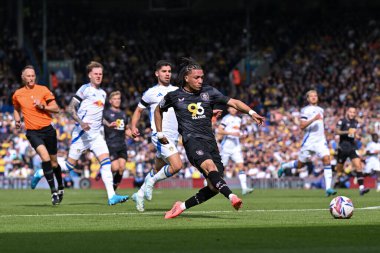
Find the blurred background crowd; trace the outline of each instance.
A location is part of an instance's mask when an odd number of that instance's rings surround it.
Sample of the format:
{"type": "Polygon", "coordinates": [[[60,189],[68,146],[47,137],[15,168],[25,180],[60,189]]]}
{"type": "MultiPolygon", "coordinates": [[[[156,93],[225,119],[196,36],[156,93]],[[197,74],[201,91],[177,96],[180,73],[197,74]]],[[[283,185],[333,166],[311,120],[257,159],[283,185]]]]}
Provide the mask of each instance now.
{"type": "MultiPolygon", "coordinates": [[[[180,56],[191,56],[199,61],[204,68],[207,82],[217,88],[225,94],[242,100],[266,117],[265,125],[259,128],[247,117],[243,116],[243,135],[241,139],[246,165],[252,178],[274,178],[281,162],[296,159],[303,135],[299,125],[299,110],[306,105],[305,92],[311,89],[318,90],[320,101],[319,105],[325,109],[324,121],[332,158],[336,153],[338,138],[333,134],[338,121],[343,117],[347,106],[357,106],[362,138],[357,140],[359,152],[365,158],[365,146],[370,140],[370,133],[380,133],[380,21],[375,10],[345,7],[341,10],[330,10],[324,1],[310,1],[321,5],[316,8],[304,6],[305,11],[295,14],[278,7],[274,9],[270,4],[256,5],[248,14],[241,8],[221,12],[189,10],[185,9],[179,12],[128,12],[128,16],[122,12],[114,11],[113,15],[90,6],[87,1],[78,1],[79,8],[71,8],[74,3],[63,5],[58,2],[47,5],[48,19],[46,57],[50,60],[73,60],[75,81],[69,82],[55,79],[55,73],[50,73],[49,83],[62,110],[53,120],[58,133],[60,161],[64,161],[71,141],[71,131],[75,123],[68,116],[65,109],[77,88],[87,82],[85,67],[90,60],[96,60],[105,65],[103,87],[108,93],[119,89],[123,95],[122,109],[130,117],[145,90],[155,84],[154,65],[157,60],[164,59],[171,61],[175,64],[180,56]],[[249,69],[242,63],[247,58],[254,60],[249,69]]],[[[3,28],[3,37],[0,42],[0,173],[10,177],[28,177],[40,164],[39,158],[29,144],[23,132],[15,129],[12,113],[11,96],[20,85],[20,70],[27,64],[42,65],[42,9],[39,3],[25,0],[23,9],[25,38],[24,48],[17,47],[16,24],[4,15],[0,21],[3,28]]],[[[147,113],[139,125],[144,135],[137,139],[126,139],[129,157],[125,176],[142,176],[152,168],[156,150],[150,142],[149,121],[147,113]]],[[[85,153],[76,169],[85,177],[95,177],[99,166],[92,153],[85,153]]],[[[183,148],[180,143],[179,149],[186,166],[177,177],[196,178],[202,176],[188,162],[183,148]]],[[[317,160],[314,169],[288,176],[317,177],[319,166],[317,160]]],[[[236,171],[232,163],[226,167],[226,177],[236,177],[236,171]]],[[[2,12],[16,8],[9,0],[2,12]]],[[[174,70],[173,83],[176,76],[174,70]]]]}

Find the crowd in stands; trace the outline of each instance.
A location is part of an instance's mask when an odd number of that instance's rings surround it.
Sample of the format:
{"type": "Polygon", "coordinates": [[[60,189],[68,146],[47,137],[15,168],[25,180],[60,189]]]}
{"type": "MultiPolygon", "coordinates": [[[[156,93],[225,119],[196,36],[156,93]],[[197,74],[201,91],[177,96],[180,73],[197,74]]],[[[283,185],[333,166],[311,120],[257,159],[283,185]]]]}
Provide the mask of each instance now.
{"type": "MultiPolygon", "coordinates": [[[[320,104],[325,110],[324,118],[327,137],[332,158],[336,152],[338,139],[334,134],[335,127],[348,105],[358,107],[358,119],[361,124],[362,137],[358,142],[359,151],[364,155],[365,146],[370,140],[370,133],[380,132],[380,20],[358,17],[329,17],[306,22],[297,19],[292,22],[283,22],[285,18],[252,20],[256,29],[252,29],[251,50],[256,52],[270,64],[270,72],[260,76],[254,73],[249,84],[242,84],[243,88],[237,90],[236,97],[246,102],[267,118],[264,126],[259,128],[247,117],[243,116],[243,145],[245,164],[253,178],[274,178],[281,162],[296,159],[303,135],[299,125],[300,108],[306,104],[305,94],[308,89],[317,89],[320,99],[320,104]]],[[[118,89],[123,92],[123,108],[130,117],[143,92],[154,83],[153,66],[158,59],[176,60],[179,56],[190,55],[199,61],[205,68],[207,81],[227,95],[231,92],[229,73],[241,58],[245,57],[247,42],[243,31],[244,19],[233,15],[223,19],[217,16],[201,16],[194,19],[182,19],[178,17],[148,17],[140,20],[133,17],[97,17],[75,13],[69,17],[59,10],[56,17],[49,22],[48,55],[49,60],[74,59],[77,82],[73,84],[61,83],[54,92],[63,111],[54,118],[59,140],[59,158],[64,159],[70,144],[73,121],[65,112],[65,108],[77,88],[86,81],[85,66],[90,60],[97,60],[105,64],[104,87],[107,92],[118,89]]],[[[15,130],[10,107],[11,92],[19,86],[16,77],[20,68],[14,64],[26,64],[24,53],[11,46],[16,41],[11,38],[0,52],[0,92],[2,110],[0,120],[0,173],[15,177],[25,177],[39,165],[38,157],[29,145],[22,131],[15,130]]],[[[144,134],[141,138],[126,140],[129,157],[125,176],[142,176],[152,168],[155,152],[149,138],[150,132],[147,114],[140,127],[144,134]]],[[[99,165],[91,153],[87,153],[76,168],[85,177],[95,177],[99,165]]],[[[185,166],[177,177],[201,177],[200,173],[188,163],[183,147],[179,147],[185,166]]],[[[40,30],[31,15],[26,29],[34,29],[30,39],[37,51],[40,47],[40,30]]],[[[232,177],[237,174],[232,163],[226,167],[226,177],[232,177]]],[[[319,176],[306,170],[295,176],[308,177],[319,176]]]]}

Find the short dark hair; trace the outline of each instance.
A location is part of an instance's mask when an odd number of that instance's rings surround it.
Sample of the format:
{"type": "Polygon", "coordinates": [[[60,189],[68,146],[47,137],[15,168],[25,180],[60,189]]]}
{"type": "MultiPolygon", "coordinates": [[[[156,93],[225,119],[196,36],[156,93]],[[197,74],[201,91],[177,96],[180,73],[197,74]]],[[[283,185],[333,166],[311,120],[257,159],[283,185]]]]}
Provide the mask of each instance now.
{"type": "Polygon", "coordinates": [[[158,61],[157,62],[155,68],[156,71],[160,70],[162,67],[167,66],[171,66],[169,67],[173,68],[173,64],[171,62],[164,60],[160,60],[158,61]]]}
{"type": "Polygon", "coordinates": [[[23,73],[26,69],[30,69],[35,70],[35,69],[33,65],[27,65],[22,69],[21,73],[23,73]]]}
{"type": "Polygon", "coordinates": [[[87,71],[87,73],[90,73],[91,72],[93,68],[102,68],[102,70],[104,69],[103,65],[100,63],[95,61],[91,61],[86,67],[87,71]]]}
{"type": "Polygon", "coordinates": [[[177,79],[177,83],[180,85],[184,85],[185,82],[184,77],[190,72],[194,69],[202,70],[202,69],[201,65],[192,58],[190,57],[182,57],[180,60],[180,68],[179,73],[177,79]]]}

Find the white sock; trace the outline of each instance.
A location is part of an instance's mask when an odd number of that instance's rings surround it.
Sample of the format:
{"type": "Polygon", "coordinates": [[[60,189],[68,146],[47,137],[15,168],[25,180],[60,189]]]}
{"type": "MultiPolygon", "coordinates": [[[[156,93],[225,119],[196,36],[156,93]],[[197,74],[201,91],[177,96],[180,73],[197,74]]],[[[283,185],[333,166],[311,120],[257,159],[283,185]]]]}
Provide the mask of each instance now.
{"type": "Polygon", "coordinates": [[[330,188],[331,188],[332,178],[332,170],[331,165],[327,165],[329,166],[324,166],[324,172],[325,186],[326,190],[330,188]]]}
{"type": "Polygon", "coordinates": [[[237,195],[233,194],[232,192],[228,197],[231,202],[232,200],[232,198],[237,195]]]}
{"type": "Polygon", "coordinates": [[[182,202],[180,206],[181,209],[183,210],[187,209],[186,208],[185,202],[182,202]]]}
{"type": "Polygon", "coordinates": [[[360,185],[359,188],[359,190],[363,190],[365,188],[364,185],[360,185]]]}
{"type": "Polygon", "coordinates": [[[147,180],[151,180],[153,178],[154,174],[153,175],[154,171],[152,169],[146,176],[144,180],[144,182],[142,186],[140,188],[137,193],[138,196],[142,198],[143,196],[144,198],[145,190],[145,185],[146,187],[145,182],[147,180]]]}
{"type": "Polygon", "coordinates": [[[108,165],[108,163],[101,165],[101,174],[102,180],[104,183],[105,187],[107,191],[108,199],[112,198],[115,194],[115,192],[113,186],[113,176],[111,170],[111,164],[110,161],[108,165]]]}
{"type": "Polygon", "coordinates": [[[377,190],[380,190],[380,182],[377,182],[377,190]]]}
{"type": "Polygon", "coordinates": [[[241,187],[243,191],[247,189],[247,175],[244,173],[240,173],[238,176],[240,183],[241,187]]]}
{"type": "Polygon", "coordinates": [[[282,164],[282,168],[285,169],[290,169],[297,168],[298,162],[299,161],[295,160],[293,161],[287,162],[282,164]]]}
{"type": "Polygon", "coordinates": [[[169,169],[169,165],[166,165],[152,177],[152,179],[154,183],[155,185],[155,183],[170,177],[174,175],[170,174],[169,169]]]}

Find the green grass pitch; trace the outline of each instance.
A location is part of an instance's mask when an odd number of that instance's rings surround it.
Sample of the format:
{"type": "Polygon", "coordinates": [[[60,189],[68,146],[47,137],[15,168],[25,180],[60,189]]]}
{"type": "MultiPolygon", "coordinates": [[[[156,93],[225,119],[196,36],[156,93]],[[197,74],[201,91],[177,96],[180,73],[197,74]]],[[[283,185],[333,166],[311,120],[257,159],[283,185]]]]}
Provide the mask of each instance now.
{"type": "MultiPolygon", "coordinates": [[[[326,198],[322,190],[255,190],[252,194],[243,197],[243,209],[237,213],[225,198],[221,195],[201,205],[186,211],[179,217],[169,220],[164,220],[164,214],[176,200],[184,200],[196,192],[196,189],[169,189],[165,190],[155,190],[153,200],[145,204],[146,212],[142,213],[136,212],[133,200],[114,206],[107,206],[105,190],[66,190],[64,199],[60,206],[52,206],[48,190],[0,190],[0,252],[55,252],[100,252],[104,253],[115,252],[182,252],[297,252],[380,252],[380,193],[372,191],[366,196],[360,197],[357,190],[339,190],[339,194],[353,199],[355,210],[353,217],[348,220],[337,220],[332,218],[328,210],[329,203],[332,198],[326,198]]],[[[119,190],[120,194],[133,194],[132,190],[119,190]]]]}

